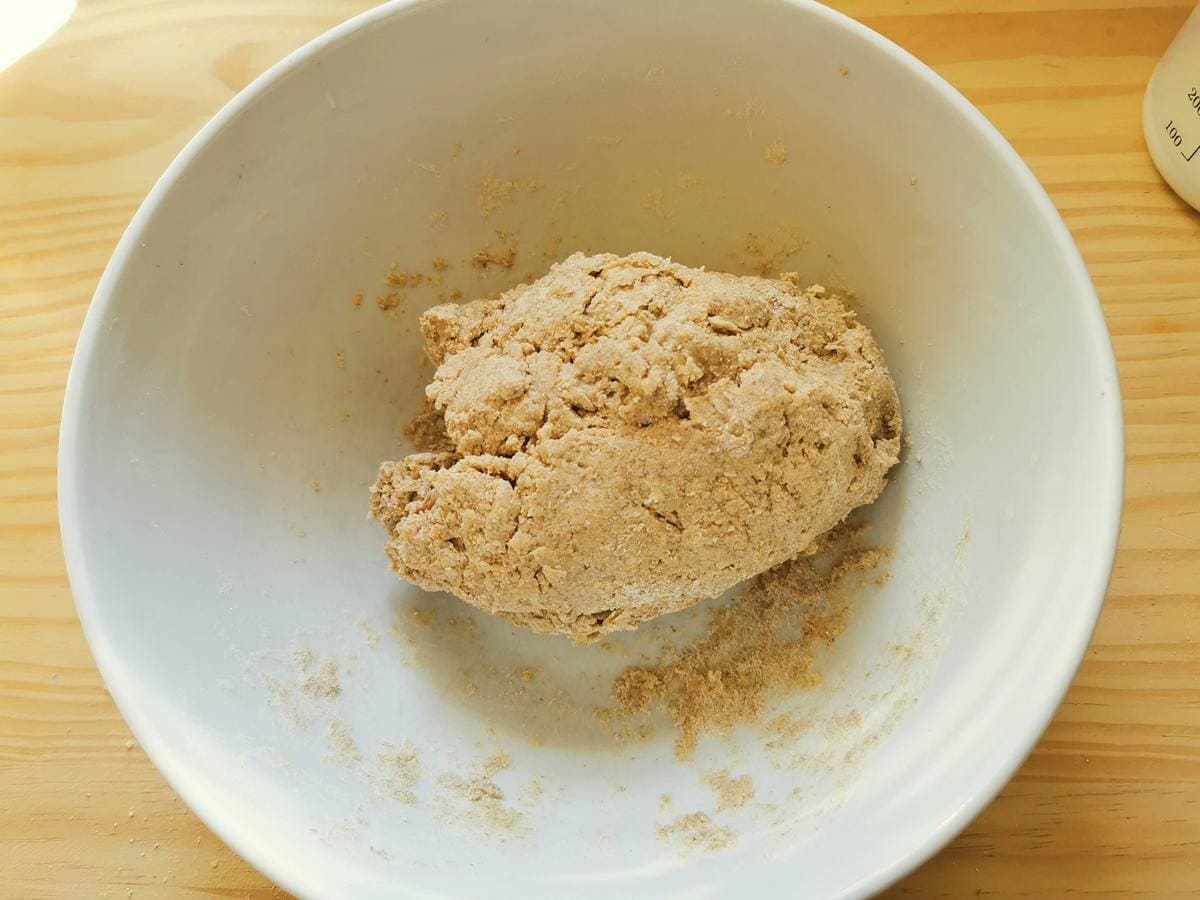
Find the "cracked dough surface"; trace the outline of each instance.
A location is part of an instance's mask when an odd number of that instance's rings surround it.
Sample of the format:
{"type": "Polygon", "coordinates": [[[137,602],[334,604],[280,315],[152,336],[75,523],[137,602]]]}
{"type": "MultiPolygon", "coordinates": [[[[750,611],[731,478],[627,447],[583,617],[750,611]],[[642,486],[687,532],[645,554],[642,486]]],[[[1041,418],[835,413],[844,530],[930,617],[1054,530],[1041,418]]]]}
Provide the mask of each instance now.
{"type": "Polygon", "coordinates": [[[689,268],[647,253],[569,257],[532,285],[521,285],[497,299],[433,307],[420,319],[427,352],[437,369],[423,410],[410,428],[419,452],[382,465],[372,495],[371,512],[388,530],[387,552],[396,572],[424,589],[446,591],[517,624],[587,640],[696,603],[806,551],[815,539],[879,494],[900,451],[901,415],[895,387],[874,337],[841,302],[818,285],[802,291],[787,281],[738,276],[689,268]]]}

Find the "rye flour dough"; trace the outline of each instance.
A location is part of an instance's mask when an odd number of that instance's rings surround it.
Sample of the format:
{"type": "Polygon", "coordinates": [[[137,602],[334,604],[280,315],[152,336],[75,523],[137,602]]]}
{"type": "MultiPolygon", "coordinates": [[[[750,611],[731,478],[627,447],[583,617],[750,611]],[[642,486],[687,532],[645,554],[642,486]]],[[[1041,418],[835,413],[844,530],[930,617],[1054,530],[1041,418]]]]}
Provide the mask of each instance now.
{"type": "Polygon", "coordinates": [[[420,320],[427,351],[437,368],[424,409],[410,428],[418,452],[382,466],[372,494],[372,513],[388,530],[387,552],[397,573],[425,589],[445,591],[521,625],[587,640],[696,603],[802,553],[822,534],[880,493],[900,448],[901,416],[895,387],[874,337],[841,302],[818,285],[803,290],[790,282],[692,269],[644,252],[626,256],[577,254],[554,266],[546,276],[494,299],[433,307],[420,320]]]}

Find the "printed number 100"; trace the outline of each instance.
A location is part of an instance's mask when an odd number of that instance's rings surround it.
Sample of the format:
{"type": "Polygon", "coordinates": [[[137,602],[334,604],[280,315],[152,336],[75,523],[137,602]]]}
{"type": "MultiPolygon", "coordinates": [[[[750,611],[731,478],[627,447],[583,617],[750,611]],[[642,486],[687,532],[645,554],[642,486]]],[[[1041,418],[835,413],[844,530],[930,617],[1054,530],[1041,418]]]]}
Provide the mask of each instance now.
{"type": "MultiPolygon", "coordinates": [[[[1183,142],[1183,138],[1179,130],[1174,124],[1173,119],[1167,123],[1165,130],[1169,139],[1176,148],[1181,148],[1183,142]]],[[[1189,154],[1185,154],[1181,149],[1179,154],[1187,161],[1191,161],[1200,151],[1200,143],[1189,154]]]]}

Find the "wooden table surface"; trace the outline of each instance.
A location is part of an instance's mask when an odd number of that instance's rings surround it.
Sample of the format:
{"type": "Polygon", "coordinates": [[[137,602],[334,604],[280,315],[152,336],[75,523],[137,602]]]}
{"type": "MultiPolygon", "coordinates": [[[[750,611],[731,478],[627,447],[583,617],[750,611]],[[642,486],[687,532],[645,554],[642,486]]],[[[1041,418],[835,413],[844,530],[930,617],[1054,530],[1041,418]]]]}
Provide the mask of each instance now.
{"type": "MultiPolygon", "coordinates": [[[[981,107],[1029,162],[1052,196],[1082,249],[1104,305],[1119,361],[1128,441],[1127,503],[1116,568],[1100,626],[1065,703],[1034,752],[1002,794],[942,853],[892,890],[897,894],[932,896],[1195,895],[1200,879],[1200,219],[1161,183],[1144,148],[1140,125],[1141,92],[1155,62],[1187,15],[1192,0],[840,0],[834,4],[922,57],[981,107]]],[[[48,42],[0,74],[0,897],[278,896],[280,892],[225,847],[184,807],[136,745],[106,691],[81,633],[66,579],[56,517],[56,447],[63,387],[80,324],[103,266],[141,199],[184,142],[233,93],[289,50],[368,5],[360,0],[82,0],[69,23],[48,42]]]]}

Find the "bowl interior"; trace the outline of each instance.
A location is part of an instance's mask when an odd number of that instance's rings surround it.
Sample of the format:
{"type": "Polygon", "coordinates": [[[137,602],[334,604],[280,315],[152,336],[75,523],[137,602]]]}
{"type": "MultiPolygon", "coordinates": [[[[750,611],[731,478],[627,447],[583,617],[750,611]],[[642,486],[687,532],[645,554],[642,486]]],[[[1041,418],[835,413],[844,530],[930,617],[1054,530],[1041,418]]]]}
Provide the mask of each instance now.
{"type": "Polygon", "coordinates": [[[876,36],[817,6],[768,0],[652,4],[459,0],[388,6],[303,52],[223,113],[154,192],[103,280],[72,375],[63,444],[63,529],[82,617],[111,688],[147,750],[188,801],[237,849],[283,884],[315,896],[711,895],[738,885],[764,895],[816,895],[855,894],[878,886],[947,838],[1009,775],[1056,705],[1087,641],[1107,576],[1121,486],[1118,399],[1107,336],[1079,260],[1045,195],[994,132],[935,77],[876,36]],[[911,445],[886,495],[865,513],[874,541],[893,550],[888,584],[861,587],[849,629],[822,661],[823,686],[771,701],[808,725],[782,742],[752,728],[702,741],[693,762],[676,761],[667,723],[643,740],[616,741],[595,716],[616,673],[673,633],[700,627],[704,611],[690,611],[593,648],[523,632],[397,581],[385,564],[382,532],[365,514],[377,464],[406,452],[400,430],[429,377],[415,323],[420,311],[456,289],[469,299],[535,277],[571,251],[639,249],[719,270],[785,272],[855,290],[862,317],[879,337],[899,386],[911,445]],[[703,811],[731,844],[717,851],[667,832],[680,815],[703,811]],[[752,776],[755,800],[723,810],[705,775],[752,776]],[[428,280],[400,290],[394,310],[376,307],[391,265],[428,280]],[[471,797],[471,782],[491,772],[504,797],[471,797]],[[476,253],[512,250],[514,266],[473,264],[476,253]]]}

